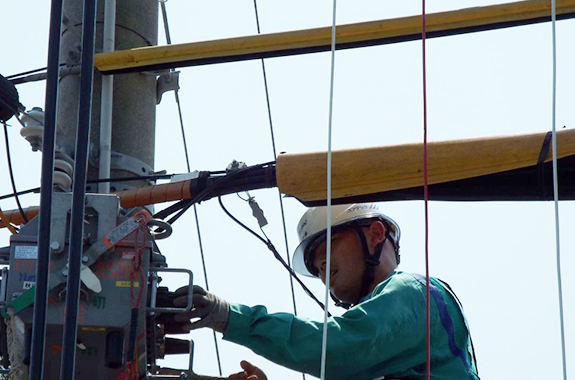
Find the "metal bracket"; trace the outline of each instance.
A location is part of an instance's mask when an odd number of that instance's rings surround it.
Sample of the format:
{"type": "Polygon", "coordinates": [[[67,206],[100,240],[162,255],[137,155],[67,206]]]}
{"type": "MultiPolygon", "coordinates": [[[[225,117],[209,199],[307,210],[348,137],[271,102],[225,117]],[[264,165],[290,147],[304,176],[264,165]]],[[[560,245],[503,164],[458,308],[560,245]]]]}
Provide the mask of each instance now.
{"type": "Polygon", "coordinates": [[[112,151],[111,156],[111,169],[120,170],[126,171],[134,174],[139,176],[143,175],[147,175],[153,172],[153,168],[146,163],[136,158],[117,152],[112,151]]]}
{"type": "MultiPolygon", "coordinates": [[[[119,170],[128,172],[133,174],[136,176],[145,176],[155,173],[152,167],[146,163],[134,157],[117,152],[112,151],[111,153],[110,170],[119,170]]],[[[135,187],[123,182],[111,182],[110,186],[113,192],[117,192],[132,189],[135,187]]],[[[92,144],[90,147],[90,153],[89,164],[95,167],[98,167],[98,152],[92,144]]],[[[97,189],[97,185],[87,185],[87,191],[90,192],[97,189]]],[[[147,180],[148,184],[154,184],[154,180],[147,180]]]]}
{"type": "MultiPolygon", "coordinates": [[[[148,272],[170,272],[187,273],[189,276],[188,291],[187,304],[185,308],[177,308],[165,307],[161,308],[151,307],[147,308],[148,313],[185,313],[191,311],[192,307],[193,287],[193,275],[192,271],[187,269],[169,268],[150,268],[148,272]]],[[[151,300],[151,305],[155,305],[156,302],[155,297],[151,300]]],[[[152,289],[152,294],[155,294],[155,289],[152,289]]]]}
{"type": "MultiPolygon", "coordinates": [[[[52,253],[59,253],[64,251],[66,243],[66,234],[69,227],[68,214],[71,208],[71,193],[55,193],[53,196],[52,208],[51,233],[51,243],[55,245],[52,248],[52,253]]],[[[116,226],[116,219],[120,210],[119,200],[116,195],[86,194],[86,207],[94,210],[97,214],[97,236],[103,236],[116,226]]]]}
{"type": "Polygon", "coordinates": [[[179,71],[169,71],[168,73],[160,75],[157,80],[156,85],[156,103],[160,104],[162,96],[165,92],[172,91],[176,91],[180,88],[179,85],[179,71]]]}

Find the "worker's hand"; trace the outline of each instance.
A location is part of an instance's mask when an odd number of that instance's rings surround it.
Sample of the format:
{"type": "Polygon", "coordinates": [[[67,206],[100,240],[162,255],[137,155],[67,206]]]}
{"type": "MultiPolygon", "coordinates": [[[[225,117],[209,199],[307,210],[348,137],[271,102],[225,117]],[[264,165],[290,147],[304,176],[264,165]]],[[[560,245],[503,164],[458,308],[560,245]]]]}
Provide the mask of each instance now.
{"type": "MultiPolygon", "coordinates": [[[[183,322],[181,326],[182,330],[193,330],[198,328],[207,327],[219,332],[224,333],[227,326],[229,315],[229,304],[224,300],[198,286],[193,285],[193,306],[191,312],[176,314],[174,318],[176,322],[183,322]],[[191,322],[195,318],[199,318],[198,320],[191,322]]],[[[176,297],[173,304],[178,307],[185,307],[187,303],[188,286],[180,288],[176,292],[176,297]]]]}
{"type": "Polygon", "coordinates": [[[250,363],[246,361],[242,361],[240,364],[244,371],[239,373],[230,375],[227,380],[267,380],[266,376],[262,370],[250,363]]]}

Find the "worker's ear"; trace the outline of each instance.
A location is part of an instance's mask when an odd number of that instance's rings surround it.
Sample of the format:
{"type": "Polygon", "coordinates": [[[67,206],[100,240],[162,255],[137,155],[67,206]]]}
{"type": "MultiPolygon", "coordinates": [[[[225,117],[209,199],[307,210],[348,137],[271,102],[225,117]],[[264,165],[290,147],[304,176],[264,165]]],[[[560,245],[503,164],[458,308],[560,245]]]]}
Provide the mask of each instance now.
{"type": "Polygon", "coordinates": [[[381,243],[385,240],[386,230],[385,226],[381,221],[377,220],[370,224],[370,225],[367,229],[367,238],[370,251],[373,251],[377,245],[381,243]]]}

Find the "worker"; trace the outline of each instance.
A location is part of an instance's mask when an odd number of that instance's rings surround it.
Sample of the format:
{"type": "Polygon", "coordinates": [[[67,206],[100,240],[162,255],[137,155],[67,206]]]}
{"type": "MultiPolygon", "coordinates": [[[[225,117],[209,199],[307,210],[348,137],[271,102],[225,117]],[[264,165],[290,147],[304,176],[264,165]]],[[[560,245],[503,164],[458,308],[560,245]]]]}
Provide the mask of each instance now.
{"type": "MultiPolygon", "coordinates": [[[[326,246],[327,207],[309,208],[298,224],[300,243],[294,254],[293,262],[294,270],[304,275],[320,278],[325,284],[329,275],[329,289],[338,304],[349,309],[342,315],[327,318],[326,379],[425,379],[426,372],[426,277],[397,270],[400,259],[399,249],[400,229],[396,222],[379,211],[375,203],[331,206],[331,245],[330,274],[327,273],[326,246]]],[[[194,308],[188,314],[177,317],[184,330],[207,327],[224,334],[223,339],[248,347],[256,353],[278,364],[297,371],[319,376],[321,359],[323,323],[285,313],[269,314],[264,306],[251,307],[228,302],[196,286],[193,294],[194,308]]],[[[468,326],[459,301],[449,286],[441,280],[430,278],[430,364],[431,379],[479,379],[468,326]]],[[[187,301],[184,293],[174,303],[180,307],[187,301]]]]}

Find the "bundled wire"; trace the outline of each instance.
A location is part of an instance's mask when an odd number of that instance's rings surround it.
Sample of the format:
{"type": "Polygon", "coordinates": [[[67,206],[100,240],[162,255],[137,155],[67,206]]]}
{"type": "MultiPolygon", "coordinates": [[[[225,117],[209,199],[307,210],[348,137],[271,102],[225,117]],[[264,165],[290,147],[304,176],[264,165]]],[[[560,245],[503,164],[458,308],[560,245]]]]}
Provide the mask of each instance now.
{"type": "Polygon", "coordinates": [[[196,193],[192,199],[181,201],[155,214],[154,218],[165,220],[171,215],[176,214],[167,222],[171,224],[178,219],[193,205],[217,196],[229,194],[252,189],[252,183],[269,183],[269,187],[273,186],[273,181],[275,181],[275,162],[270,162],[232,170],[223,175],[207,172],[201,172],[192,188],[192,192],[196,193]]]}

